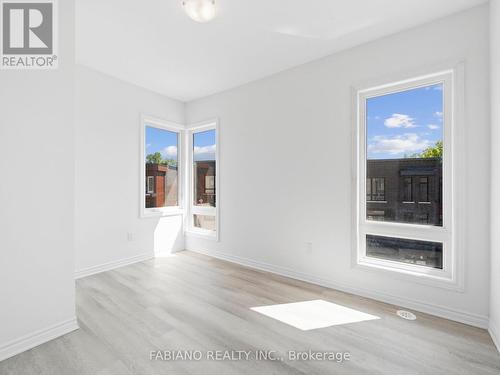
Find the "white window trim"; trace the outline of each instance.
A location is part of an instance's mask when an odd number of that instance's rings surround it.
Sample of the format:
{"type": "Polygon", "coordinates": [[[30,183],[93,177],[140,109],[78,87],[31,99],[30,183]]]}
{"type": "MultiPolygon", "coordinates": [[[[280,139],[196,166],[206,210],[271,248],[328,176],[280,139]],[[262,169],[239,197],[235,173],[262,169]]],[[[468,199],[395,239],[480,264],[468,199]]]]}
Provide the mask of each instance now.
{"type": "Polygon", "coordinates": [[[219,120],[217,118],[189,125],[186,128],[186,150],[188,150],[186,160],[186,186],[188,186],[188,193],[186,194],[187,202],[186,201],[187,212],[185,220],[185,235],[219,241],[220,239],[220,159],[219,120]],[[216,207],[201,207],[193,205],[194,199],[194,185],[193,162],[193,134],[209,130],[215,130],[216,140],[216,146],[215,157],[216,165],[215,170],[216,176],[215,181],[216,207]],[[212,231],[198,228],[193,225],[193,215],[206,215],[215,216],[216,230],[212,231]]]}
{"type": "Polygon", "coordinates": [[[184,196],[183,191],[184,174],[183,157],[184,133],[185,127],[184,125],[147,115],[141,114],[140,139],[140,196],[140,217],[143,218],[180,215],[184,214],[183,207],[184,196]],[[145,136],[146,126],[153,127],[160,129],[178,133],[178,201],[179,205],[175,206],[158,208],[145,208],[146,182],[145,151],[145,136]]]}
{"type": "Polygon", "coordinates": [[[465,157],[463,118],[464,98],[464,63],[457,63],[450,70],[449,65],[402,77],[400,76],[386,79],[384,83],[379,81],[353,87],[353,188],[356,193],[353,196],[353,236],[352,267],[375,272],[383,272],[391,276],[418,283],[460,291],[464,291],[464,264],[463,260],[465,204],[463,188],[465,157]],[[438,83],[445,82],[443,117],[443,138],[444,145],[443,170],[443,227],[398,223],[370,221],[366,220],[366,182],[365,110],[366,98],[438,83]],[[443,242],[443,270],[436,269],[367,257],[365,251],[366,234],[439,242],[443,242]],[[430,71],[440,73],[425,74],[430,71]],[[405,79],[409,76],[418,78],[405,79]]]}

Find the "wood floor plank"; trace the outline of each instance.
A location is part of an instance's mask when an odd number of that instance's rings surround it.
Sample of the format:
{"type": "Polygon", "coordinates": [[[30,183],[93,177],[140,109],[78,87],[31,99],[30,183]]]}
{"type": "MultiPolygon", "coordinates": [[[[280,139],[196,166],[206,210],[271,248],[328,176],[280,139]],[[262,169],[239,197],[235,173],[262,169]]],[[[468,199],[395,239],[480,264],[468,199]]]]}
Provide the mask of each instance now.
{"type": "Polygon", "coordinates": [[[395,315],[395,306],[233,264],[190,252],[181,252],[172,257],[159,258],[77,280],[77,311],[80,329],[0,363],[0,375],[75,375],[224,374],[402,374],[408,375],[465,374],[500,374],[500,357],[486,331],[458,323],[419,313],[416,321],[403,320],[395,315]],[[377,316],[381,319],[304,331],[251,310],[253,307],[319,299],[377,316]],[[286,360],[172,361],[150,361],[150,352],[155,350],[195,350],[203,352],[221,350],[268,350],[280,352],[286,360]],[[350,352],[351,359],[343,363],[327,361],[289,361],[285,355],[289,350],[350,352]]]}

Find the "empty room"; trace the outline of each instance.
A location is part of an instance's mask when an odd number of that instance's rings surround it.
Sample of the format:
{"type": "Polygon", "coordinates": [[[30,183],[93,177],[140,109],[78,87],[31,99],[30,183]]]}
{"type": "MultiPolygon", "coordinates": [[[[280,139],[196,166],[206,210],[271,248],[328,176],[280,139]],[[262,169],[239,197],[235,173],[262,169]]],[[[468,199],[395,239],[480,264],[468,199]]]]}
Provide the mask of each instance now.
{"type": "Polygon", "coordinates": [[[309,374],[499,375],[500,367],[500,0],[0,0],[0,375],[309,374]]]}

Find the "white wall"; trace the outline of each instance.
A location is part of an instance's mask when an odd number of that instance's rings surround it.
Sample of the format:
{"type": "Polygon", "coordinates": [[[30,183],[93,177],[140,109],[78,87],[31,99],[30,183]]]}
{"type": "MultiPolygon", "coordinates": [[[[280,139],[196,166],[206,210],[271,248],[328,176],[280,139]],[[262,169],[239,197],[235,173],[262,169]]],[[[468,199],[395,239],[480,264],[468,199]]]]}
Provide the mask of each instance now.
{"type": "Polygon", "coordinates": [[[59,69],[51,71],[0,71],[0,287],[0,360],[75,328],[74,269],[74,136],[73,113],[74,83],[74,0],[59,1],[59,69]]]}
{"type": "Polygon", "coordinates": [[[500,351],[500,229],[500,197],[497,195],[500,190],[500,150],[498,146],[500,143],[500,0],[492,0],[490,3],[490,44],[491,48],[490,52],[491,82],[491,143],[491,215],[491,286],[490,309],[490,331],[497,345],[500,351]]]}
{"type": "Polygon", "coordinates": [[[130,261],[153,256],[153,251],[165,253],[184,249],[181,216],[165,217],[160,220],[156,218],[139,219],[139,180],[140,153],[139,149],[140,117],[142,113],[176,122],[184,123],[184,104],[78,65],[76,71],[76,263],[75,268],[80,276],[130,261]],[[133,233],[133,241],[128,241],[127,233],[133,233]]]}
{"type": "Polygon", "coordinates": [[[186,108],[188,123],[218,116],[220,120],[220,188],[221,226],[219,243],[190,237],[186,239],[186,248],[200,251],[329,285],[486,327],[488,318],[489,272],[489,156],[488,55],[488,9],[484,6],[331,56],[229,91],[189,103],[186,108]],[[466,67],[466,166],[468,199],[464,203],[467,209],[465,291],[461,293],[400,280],[388,275],[351,268],[351,85],[398,73],[410,72],[452,60],[464,60],[466,67]],[[308,255],[305,242],[313,242],[313,251],[308,255]]]}

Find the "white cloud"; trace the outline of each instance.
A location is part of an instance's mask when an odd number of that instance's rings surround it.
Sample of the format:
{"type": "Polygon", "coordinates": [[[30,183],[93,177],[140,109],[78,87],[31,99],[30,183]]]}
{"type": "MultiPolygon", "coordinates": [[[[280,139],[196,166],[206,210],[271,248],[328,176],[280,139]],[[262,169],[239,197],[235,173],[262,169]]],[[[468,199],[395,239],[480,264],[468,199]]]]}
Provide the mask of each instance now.
{"type": "Polygon", "coordinates": [[[175,158],[173,159],[177,158],[177,146],[169,146],[165,148],[161,151],[163,157],[168,159],[175,158]]]}
{"type": "Polygon", "coordinates": [[[438,122],[442,123],[443,121],[443,112],[441,111],[436,111],[434,114],[434,118],[435,116],[438,120],[438,122]]]}
{"type": "Polygon", "coordinates": [[[368,146],[368,151],[373,154],[382,153],[393,155],[415,153],[423,150],[431,145],[431,141],[421,138],[418,134],[412,133],[390,137],[382,136],[374,136],[368,146]]]}
{"type": "Polygon", "coordinates": [[[414,119],[409,116],[405,114],[401,114],[395,113],[389,118],[385,119],[384,124],[386,127],[391,128],[414,128],[418,126],[414,123],[414,119]]]}
{"type": "Polygon", "coordinates": [[[195,155],[209,153],[215,154],[216,149],[216,145],[215,144],[213,145],[205,146],[201,147],[195,146],[194,149],[194,153],[195,155]]]}
{"type": "Polygon", "coordinates": [[[440,126],[439,125],[431,124],[430,124],[426,126],[428,127],[428,128],[432,130],[436,130],[440,128],[440,126]]]}
{"type": "Polygon", "coordinates": [[[216,145],[214,143],[213,145],[203,146],[202,147],[196,146],[194,148],[194,158],[196,161],[203,160],[215,160],[216,145]]]}
{"type": "Polygon", "coordinates": [[[151,143],[147,143],[149,144],[146,144],[146,148],[147,148],[151,147],[151,143]]]}

